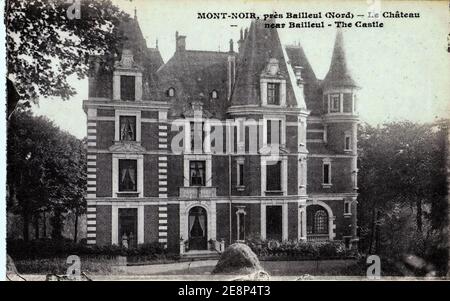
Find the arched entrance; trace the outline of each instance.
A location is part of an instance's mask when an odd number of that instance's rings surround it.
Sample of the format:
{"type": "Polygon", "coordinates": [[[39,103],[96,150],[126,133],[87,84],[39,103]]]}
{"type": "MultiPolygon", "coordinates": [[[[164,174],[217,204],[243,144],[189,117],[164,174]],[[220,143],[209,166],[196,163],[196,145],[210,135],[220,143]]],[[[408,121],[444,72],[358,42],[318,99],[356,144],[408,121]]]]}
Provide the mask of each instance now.
{"type": "Polygon", "coordinates": [[[207,250],[207,212],[203,207],[197,206],[189,210],[188,222],[189,244],[189,249],[194,250],[207,250]]]}

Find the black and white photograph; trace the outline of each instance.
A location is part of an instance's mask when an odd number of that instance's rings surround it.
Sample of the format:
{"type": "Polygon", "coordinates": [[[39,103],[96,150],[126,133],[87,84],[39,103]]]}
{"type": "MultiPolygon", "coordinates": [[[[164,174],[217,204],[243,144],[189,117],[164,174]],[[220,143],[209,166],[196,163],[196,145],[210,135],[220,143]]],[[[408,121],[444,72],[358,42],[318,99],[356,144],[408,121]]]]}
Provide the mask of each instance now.
{"type": "Polygon", "coordinates": [[[5,109],[3,137],[4,176],[3,233],[4,268],[6,281],[184,281],[173,295],[208,297],[215,295],[270,296],[272,281],[307,281],[450,280],[449,213],[450,28],[449,1],[320,1],[92,0],[6,0],[4,4],[5,109]],[[191,281],[264,281],[262,286],[223,286],[220,291],[193,288],[191,281]]]}

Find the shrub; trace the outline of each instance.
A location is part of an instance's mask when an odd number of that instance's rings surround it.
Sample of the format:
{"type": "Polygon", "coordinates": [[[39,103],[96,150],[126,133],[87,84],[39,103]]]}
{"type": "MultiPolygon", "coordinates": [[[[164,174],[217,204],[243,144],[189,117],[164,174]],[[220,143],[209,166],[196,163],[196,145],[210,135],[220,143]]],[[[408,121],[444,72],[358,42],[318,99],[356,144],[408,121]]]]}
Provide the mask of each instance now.
{"type": "Polygon", "coordinates": [[[263,241],[256,239],[252,239],[247,242],[248,246],[259,256],[268,259],[274,260],[275,259],[292,260],[332,259],[355,257],[357,254],[352,250],[347,250],[342,242],[338,241],[311,242],[303,241],[287,241],[281,242],[270,240],[263,241]]]}
{"type": "Polygon", "coordinates": [[[159,255],[165,255],[166,251],[163,246],[164,245],[156,242],[143,244],[134,249],[127,249],[117,245],[107,246],[92,246],[82,243],[75,243],[69,240],[58,240],[41,239],[26,242],[22,240],[8,240],[7,245],[7,252],[14,260],[23,259],[38,259],[60,257],[66,257],[69,255],[77,255],[81,256],[85,255],[98,256],[145,256],[149,258],[155,258],[159,255]]]}

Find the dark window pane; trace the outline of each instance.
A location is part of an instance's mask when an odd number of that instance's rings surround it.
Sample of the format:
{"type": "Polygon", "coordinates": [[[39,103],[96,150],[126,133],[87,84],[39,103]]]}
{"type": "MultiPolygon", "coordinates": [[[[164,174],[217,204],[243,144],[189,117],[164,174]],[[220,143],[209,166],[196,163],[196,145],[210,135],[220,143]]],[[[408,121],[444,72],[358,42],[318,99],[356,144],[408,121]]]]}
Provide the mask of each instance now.
{"type": "Polygon", "coordinates": [[[137,161],[135,160],[119,160],[119,191],[136,191],[137,189],[137,161]]]}
{"type": "Polygon", "coordinates": [[[205,161],[190,161],[190,186],[205,186],[205,161]]]}
{"type": "Polygon", "coordinates": [[[281,163],[282,162],[279,161],[275,162],[267,162],[266,169],[266,190],[269,191],[280,191],[281,189],[281,163]]]}
{"type": "Polygon", "coordinates": [[[345,138],[345,149],[348,150],[350,149],[350,138],[351,137],[347,136],[345,138]]]}
{"type": "Polygon", "coordinates": [[[325,184],[329,184],[330,180],[329,182],[329,166],[330,168],[329,164],[323,164],[323,183],[325,184]]]}
{"type": "Polygon", "coordinates": [[[282,239],[282,206],[267,206],[266,209],[266,237],[268,240],[272,239],[281,241],[282,239]]]}
{"type": "Polygon", "coordinates": [[[133,76],[121,76],[120,79],[120,84],[121,100],[126,101],[135,101],[135,77],[133,76]]]}
{"type": "Polygon", "coordinates": [[[268,83],[267,86],[267,103],[270,104],[275,105],[279,105],[280,103],[279,94],[279,90],[280,84],[278,83],[268,83]]]}
{"type": "Polygon", "coordinates": [[[119,229],[118,233],[119,237],[118,236],[118,241],[121,246],[125,246],[131,248],[137,247],[137,208],[119,208],[118,211],[119,229]]]}
{"type": "Polygon", "coordinates": [[[239,165],[239,179],[238,186],[243,186],[244,184],[242,183],[244,183],[243,179],[244,175],[244,166],[241,162],[239,165]]]}
{"type": "Polygon", "coordinates": [[[328,213],[319,205],[311,205],[307,207],[307,234],[328,234],[328,213]]]}
{"type": "Polygon", "coordinates": [[[136,141],[136,117],[134,116],[120,116],[120,140],[123,141],[136,141]]]}

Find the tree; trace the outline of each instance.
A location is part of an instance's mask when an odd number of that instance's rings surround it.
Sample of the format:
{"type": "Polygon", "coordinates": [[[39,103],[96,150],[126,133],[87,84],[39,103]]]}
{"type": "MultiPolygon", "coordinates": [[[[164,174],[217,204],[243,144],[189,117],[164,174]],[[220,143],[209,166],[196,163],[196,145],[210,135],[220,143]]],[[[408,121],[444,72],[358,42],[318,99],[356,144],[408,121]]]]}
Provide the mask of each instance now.
{"type": "Polygon", "coordinates": [[[42,117],[35,117],[29,112],[17,111],[12,116],[8,126],[7,163],[7,180],[9,195],[7,206],[9,211],[21,215],[23,220],[23,236],[24,240],[29,240],[29,227],[32,220],[39,220],[41,215],[49,212],[52,214],[53,238],[60,238],[63,224],[63,215],[70,210],[77,210],[78,214],[84,213],[85,203],[84,194],[86,183],[86,159],[83,142],[71,135],[62,131],[46,118],[42,117]]]}
{"type": "Polygon", "coordinates": [[[403,252],[411,251],[422,257],[435,251],[424,251],[442,248],[431,240],[436,236],[440,237],[447,225],[447,213],[445,170],[445,132],[442,126],[434,124],[420,124],[409,122],[395,122],[376,127],[365,124],[361,127],[359,133],[359,200],[360,212],[359,219],[362,239],[361,247],[371,253],[381,254],[386,253],[393,256],[401,256],[403,252]]]}
{"type": "MultiPolygon", "coordinates": [[[[119,23],[129,16],[112,4],[110,0],[84,0],[80,1],[52,0],[34,0],[30,1],[14,0],[9,0],[6,5],[5,20],[7,34],[6,39],[8,78],[12,81],[23,104],[27,105],[31,101],[37,101],[38,97],[58,96],[65,100],[76,93],[68,81],[68,77],[75,74],[81,79],[87,75],[89,58],[93,55],[99,55],[106,59],[114,55],[121,40],[121,35],[118,29],[119,23]],[[80,12],[79,18],[70,14],[73,7],[79,4],[80,12]]],[[[15,107],[15,103],[8,104],[8,116],[15,107]]],[[[14,98],[10,97],[9,101],[14,102],[14,98]]]]}

